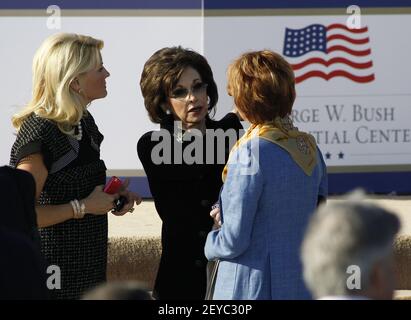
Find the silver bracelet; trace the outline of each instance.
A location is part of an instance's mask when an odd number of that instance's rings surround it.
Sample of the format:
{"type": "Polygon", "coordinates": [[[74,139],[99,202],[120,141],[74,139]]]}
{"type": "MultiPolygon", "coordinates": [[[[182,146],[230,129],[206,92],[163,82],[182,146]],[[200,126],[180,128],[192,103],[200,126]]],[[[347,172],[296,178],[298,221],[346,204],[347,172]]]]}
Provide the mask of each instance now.
{"type": "Polygon", "coordinates": [[[80,213],[82,219],[85,215],[86,213],[86,207],[84,201],[81,201],[80,204],[80,213]]]}
{"type": "Polygon", "coordinates": [[[76,204],[74,200],[72,200],[71,202],[70,200],[71,207],[72,205],[73,214],[73,218],[76,218],[78,214],[77,208],[76,204]]]}
{"type": "Polygon", "coordinates": [[[70,201],[70,203],[73,209],[73,218],[76,219],[80,219],[84,217],[85,213],[85,205],[84,203],[80,204],[80,203],[77,199],[73,199],[75,200],[70,201]]]}

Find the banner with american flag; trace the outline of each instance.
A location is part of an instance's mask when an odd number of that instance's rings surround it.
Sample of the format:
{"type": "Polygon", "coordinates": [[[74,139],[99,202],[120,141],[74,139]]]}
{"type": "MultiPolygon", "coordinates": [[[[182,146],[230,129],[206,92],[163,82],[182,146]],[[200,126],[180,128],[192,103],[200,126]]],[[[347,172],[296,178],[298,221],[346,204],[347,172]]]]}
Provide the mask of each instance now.
{"type": "Polygon", "coordinates": [[[285,33],[283,50],[283,54],[291,65],[295,73],[296,79],[296,83],[300,83],[308,79],[315,77],[323,78],[327,81],[335,77],[343,77],[358,83],[368,83],[374,81],[375,77],[373,70],[373,62],[371,58],[371,52],[370,41],[368,35],[368,27],[363,27],[359,29],[351,29],[342,24],[335,23],[327,26],[320,24],[313,24],[301,29],[296,29],[286,28],[285,33]]]}

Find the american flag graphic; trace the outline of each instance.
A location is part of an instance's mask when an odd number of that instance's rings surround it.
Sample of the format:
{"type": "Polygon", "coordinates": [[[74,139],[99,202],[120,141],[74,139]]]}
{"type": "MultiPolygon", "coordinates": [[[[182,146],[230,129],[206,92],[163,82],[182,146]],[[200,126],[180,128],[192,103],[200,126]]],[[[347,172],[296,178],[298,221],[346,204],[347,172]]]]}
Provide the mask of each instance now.
{"type": "Polygon", "coordinates": [[[292,65],[296,78],[296,83],[300,83],[312,77],[319,77],[328,80],[335,77],[345,77],[352,81],[360,83],[368,83],[376,79],[372,70],[373,63],[370,56],[371,54],[370,43],[368,35],[368,27],[364,27],[359,29],[350,29],[346,26],[342,24],[331,24],[327,26],[320,24],[313,24],[301,29],[294,29],[286,28],[285,33],[283,55],[287,57],[288,62],[292,65]]]}

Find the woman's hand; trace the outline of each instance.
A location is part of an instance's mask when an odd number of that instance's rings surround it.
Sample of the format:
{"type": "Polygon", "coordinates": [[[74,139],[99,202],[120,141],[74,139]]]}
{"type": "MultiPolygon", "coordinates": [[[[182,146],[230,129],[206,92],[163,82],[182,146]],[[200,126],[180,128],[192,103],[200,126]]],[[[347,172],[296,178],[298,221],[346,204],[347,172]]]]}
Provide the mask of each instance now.
{"type": "Polygon", "coordinates": [[[212,219],[213,217],[214,223],[214,224],[212,228],[214,230],[218,229],[222,226],[221,221],[220,209],[218,206],[210,211],[210,215],[212,219]]]}
{"type": "Polygon", "coordinates": [[[119,198],[119,194],[108,194],[103,191],[104,185],[100,185],[96,186],[92,193],[86,198],[82,200],[84,203],[86,208],[86,212],[94,214],[99,215],[105,214],[113,208],[113,202],[119,198]]]}
{"type": "Polygon", "coordinates": [[[139,205],[142,201],[142,199],[137,193],[130,191],[127,189],[129,185],[130,180],[127,178],[123,183],[123,184],[120,190],[119,195],[127,198],[127,203],[126,203],[121,211],[116,211],[112,212],[113,214],[117,216],[121,216],[127,213],[127,212],[131,212],[130,213],[134,211],[134,205],[139,205]]]}

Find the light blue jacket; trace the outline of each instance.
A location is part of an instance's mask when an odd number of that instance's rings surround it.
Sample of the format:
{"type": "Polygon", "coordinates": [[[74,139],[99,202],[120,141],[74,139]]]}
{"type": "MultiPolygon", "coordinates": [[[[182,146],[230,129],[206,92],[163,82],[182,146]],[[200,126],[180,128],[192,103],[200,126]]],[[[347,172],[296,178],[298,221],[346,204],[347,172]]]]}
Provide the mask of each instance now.
{"type": "Polygon", "coordinates": [[[299,256],[302,239],[310,216],[315,209],[319,195],[327,196],[327,180],[326,167],[320,151],[317,152],[317,164],[311,176],[306,175],[286,151],[274,143],[258,138],[253,138],[250,143],[242,145],[230,157],[227,177],[220,196],[220,207],[223,225],[219,230],[211,231],[208,235],[205,247],[205,255],[210,260],[221,259],[215,288],[214,299],[309,299],[310,295],[303,283],[302,268],[299,256]]]}

